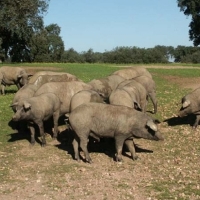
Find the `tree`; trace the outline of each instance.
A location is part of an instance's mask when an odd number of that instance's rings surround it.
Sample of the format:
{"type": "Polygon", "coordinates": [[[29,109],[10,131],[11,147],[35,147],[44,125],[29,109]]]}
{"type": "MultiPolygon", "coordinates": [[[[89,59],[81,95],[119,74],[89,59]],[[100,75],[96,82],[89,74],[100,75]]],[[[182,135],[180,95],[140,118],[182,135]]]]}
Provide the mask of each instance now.
{"type": "Polygon", "coordinates": [[[38,62],[60,62],[61,60],[62,55],[64,51],[64,43],[59,35],[60,33],[60,27],[56,24],[50,24],[43,29],[33,34],[30,44],[30,53],[31,61],[38,62]]]}
{"type": "Polygon", "coordinates": [[[191,41],[193,41],[194,46],[196,46],[200,45],[200,1],[198,0],[177,0],[178,4],[178,7],[180,7],[180,9],[186,16],[190,16],[192,17],[191,21],[189,25],[190,29],[189,32],[189,37],[191,41]]]}
{"type": "Polygon", "coordinates": [[[59,26],[56,24],[51,24],[45,27],[45,28],[47,31],[48,48],[48,54],[50,54],[51,60],[54,62],[59,62],[61,59],[62,55],[64,52],[64,43],[59,35],[61,30],[59,26]]]}
{"type": "Polygon", "coordinates": [[[0,54],[4,53],[5,60],[10,55],[14,61],[21,61],[24,55],[28,54],[29,49],[28,45],[33,34],[43,27],[43,20],[42,15],[47,11],[48,5],[49,0],[0,0],[0,22],[1,20],[0,29],[0,38],[2,41],[0,50],[1,50],[0,54]]]}
{"type": "Polygon", "coordinates": [[[85,62],[90,63],[94,63],[96,61],[94,55],[93,49],[90,48],[87,52],[83,52],[82,54],[85,60],[85,62]]]}
{"type": "Polygon", "coordinates": [[[37,32],[33,34],[29,45],[30,49],[30,60],[33,62],[50,62],[50,56],[48,54],[48,48],[47,31],[44,29],[39,32],[37,32]]]}
{"type": "Polygon", "coordinates": [[[84,62],[84,58],[82,54],[80,54],[72,48],[69,49],[65,51],[64,52],[62,56],[61,62],[62,60],[62,62],[75,63],[82,63],[84,62]]]}

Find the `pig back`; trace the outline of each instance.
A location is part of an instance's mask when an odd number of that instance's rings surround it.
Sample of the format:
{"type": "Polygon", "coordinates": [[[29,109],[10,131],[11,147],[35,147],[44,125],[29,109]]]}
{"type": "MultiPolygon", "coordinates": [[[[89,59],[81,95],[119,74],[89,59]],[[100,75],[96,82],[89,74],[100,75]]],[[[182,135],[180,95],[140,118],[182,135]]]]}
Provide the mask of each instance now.
{"type": "MultiPolygon", "coordinates": [[[[47,76],[50,76],[54,76],[57,75],[59,76],[63,75],[66,77],[62,77],[66,79],[67,77],[67,80],[65,81],[72,80],[78,80],[78,78],[74,75],[64,72],[60,72],[48,71],[40,71],[38,72],[37,72],[29,79],[29,83],[33,83],[34,84],[37,80],[39,76],[46,76],[48,77],[44,78],[46,77],[41,78],[44,79],[43,82],[45,82],[45,80],[51,80],[49,79],[51,78],[47,76]]],[[[58,77],[56,78],[57,77],[53,77],[58,80],[58,77]]],[[[66,80],[61,80],[64,81],[66,80]]],[[[46,81],[49,82],[51,81],[46,81]]],[[[56,80],[55,81],[56,83],[56,80]]]]}
{"type": "Polygon", "coordinates": [[[104,103],[103,99],[102,98],[96,91],[90,90],[84,90],[77,92],[72,98],[70,104],[70,112],[80,105],[84,103],[93,102],[100,103],[104,103]]]}
{"type": "Polygon", "coordinates": [[[40,94],[50,92],[56,94],[59,98],[61,102],[61,107],[60,114],[63,115],[67,113],[69,113],[70,107],[71,97],[72,99],[73,95],[82,90],[86,90],[91,89],[91,86],[83,82],[78,81],[75,81],[71,82],[51,82],[43,84],[36,92],[35,95],[36,96],[40,94]]]}
{"type": "Polygon", "coordinates": [[[147,76],[151,78],[152,78],[152,76],[149,71],[145,68],[141,67],[130,67],[128,68],[127,68],[115,71],[113,74],[118,75],[124,78],[125,79],[131,79],[138,76],[143,75],[147,76]]]}
{"type": "Polygon", "coordinates": [[[132,129],[132,126],[136,124],[137,120],[140,115],[141,114],[137,115],[134,110],[125,106],[120,106],[107,104],[97,103],[90,102],[90,103],[83,104],[79,106],[72,111],[69,116],[69,119],[70,123],[75,130],[84,130],[87,132],[88,129],[100,135],[104,133],[109,135],[105,135],[103,136],[114,137],[114,135],[115,131],[122,132],[130,133],[132,129]]]}

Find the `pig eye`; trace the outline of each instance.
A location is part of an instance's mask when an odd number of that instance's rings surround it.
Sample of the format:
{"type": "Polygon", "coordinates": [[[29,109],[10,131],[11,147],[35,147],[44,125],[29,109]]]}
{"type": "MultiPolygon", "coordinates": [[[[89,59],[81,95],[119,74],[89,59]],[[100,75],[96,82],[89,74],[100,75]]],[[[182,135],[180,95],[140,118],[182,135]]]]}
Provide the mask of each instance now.
{"type": "Polygon", "coordinates": [[[181,111],[185,109],[186,108],[181,107],[180,110],[181,111]]]}
{"type": "Polygon", "coordinates": [[[18,109],[19,111],[23,113],[25,110],[22,108],[18,109]]]}

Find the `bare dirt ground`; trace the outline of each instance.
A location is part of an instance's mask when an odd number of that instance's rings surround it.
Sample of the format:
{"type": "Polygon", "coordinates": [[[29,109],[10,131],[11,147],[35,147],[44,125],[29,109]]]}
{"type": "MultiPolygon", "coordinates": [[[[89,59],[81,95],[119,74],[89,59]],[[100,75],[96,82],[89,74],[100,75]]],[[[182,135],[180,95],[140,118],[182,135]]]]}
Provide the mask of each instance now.
{"type": "MultiPolygon", "coordinates": [[[[0,155],[3,160],[1,165],[0,172],[6,168],[8,175],[6,179],[0,184],[0,199],[11,200],[16,200],[20,199],[27,200],[44,200],[51,199],[59,200],[64,199],[87,200],[120,200],[124,199],[139,200],[153,200],[154,194],[151,190],[151,180],[163,179],[159,175],[158,164],[166,168],[172,165],[179,174],[179,167],[177,163],[183,162],[177,157],[173,158],[173,164],[166,160],[166,163],[159,160],[161,153],[167,153],[165,147],[166,144],[162,142],[148,141],[142,139],[135,140],[137,153],[140,158],[136,161],[131,161],[129,152],[125,152],[122,163],[118,163],[114,161],[114,143],[112,142],[106,145],[92,141],[89,143],[90,155],[94,161],[91,165],[83,161],[79,162],[73,160],[73,152],[70,137],[68,131],[61,131],[58,141],[52,140],[50,136],[46,136],[48,145],[43,149],[38,143],[31,147],[28,140],[29,136],[19,136],[15,131],[8,137],[11,137],[8,147],[11,153],[6,154],[0,151],[0,155]],[[146,188],[150,188],[147,193],[146,188]]],[[[174,76],[165,76],[164,78],[183,87],[196,88],[200,82],[200,78],[178,78],[174,76]]],[[[167,134],[171,129],[164,126],[162,130],[167,134]]],[[[173,176],[168,178],[173,181],[173,176]]],[[[182,199],[188,199],[183,196],[182,199]]],[[[189,199],[196,199],[195,197],[189,199]]]]}

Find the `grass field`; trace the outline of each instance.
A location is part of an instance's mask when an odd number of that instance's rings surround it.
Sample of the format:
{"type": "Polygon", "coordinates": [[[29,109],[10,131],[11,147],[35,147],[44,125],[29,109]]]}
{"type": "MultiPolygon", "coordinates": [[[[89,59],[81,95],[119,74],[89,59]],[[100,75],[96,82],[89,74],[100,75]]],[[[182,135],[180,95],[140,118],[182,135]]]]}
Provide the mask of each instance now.
{"type": "MultiPolygon", "coordinates": [[[[63,132],[57,141],[53,141],[49,135],[47,138],[47,146],[43,149],[37,142],[34,147],[30,147],[29,142],[30,134],[20,135],[15,131],[7,125],[13,115],[10,105],[17,87],[13,86],[6,88],[7,92],[5,96],[0,96],[0,125],[1,129],[0,138],[0,198],[4,199],[92,199],[103,199],[101,200],[120,199],[154,199],[178,199],[182,200],[187,199],[200,199],[200,130],[199,126],[195,131],[191,127],[191,122],[190,118],[178,119],[176,115],[180,107],[180,102],[182,97],[192,89],[183,87],[188,82],[184,82],[185,78],[194,79],[200,77],[200,68],[187,68],[191,66],[186,65],[181,68],[168,68],[168,66],[160,68],[156,65],[146,68],[151,72],[156,83],[158,103],[158,113],[152,116],[156,118],[160,121],[159,127],[166,139],[162,142],[158,142],[139,139],[134,140],[137,146],[137,153],[140,159],[133,162],[128,156],[123,156],[124,160],[122,164],[118,164],[113,160],[114,154],[114,147],[106,148],[102,147],[103,144],[91,144],[91,150],[90,154],[94,163],[88,164],[82,161],[79,163],[72,158],[73,153],[68,133],[67,131],[63,132]],[[173,81],[174,77],[182,81],[182,86],[173,81]],[[173,79],[169,78],[173,75],[173,79]]],[[[95,64],[17,64],[14,66],[22,66],[27,68],[40,70],[45,68],[49,68],[68,72],[87,82],[95,78],[105,77],[114,71],[120,69],[120,66],[95,64]]],[[[152,106],[150,102],[147,109],[152,110],[152,106]]],[[[195,86],[200,86],[200,80],[195,86]]]]}

